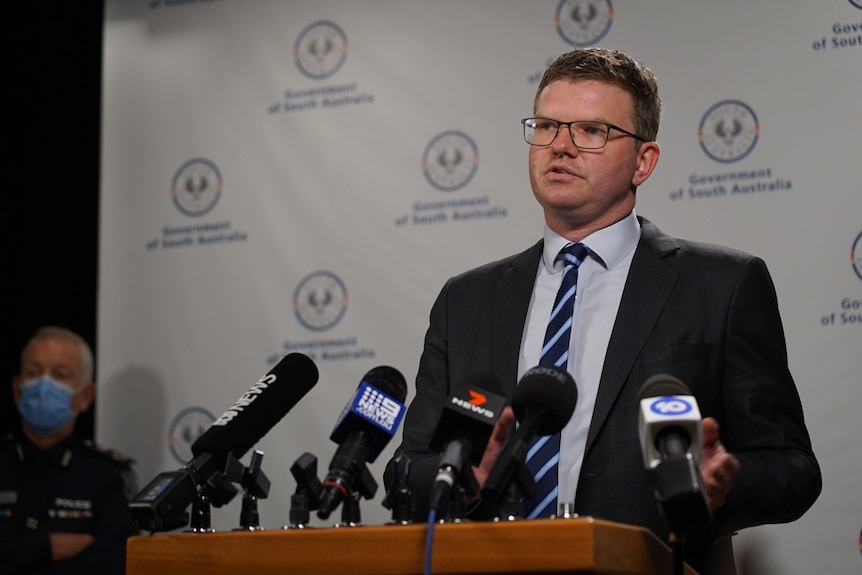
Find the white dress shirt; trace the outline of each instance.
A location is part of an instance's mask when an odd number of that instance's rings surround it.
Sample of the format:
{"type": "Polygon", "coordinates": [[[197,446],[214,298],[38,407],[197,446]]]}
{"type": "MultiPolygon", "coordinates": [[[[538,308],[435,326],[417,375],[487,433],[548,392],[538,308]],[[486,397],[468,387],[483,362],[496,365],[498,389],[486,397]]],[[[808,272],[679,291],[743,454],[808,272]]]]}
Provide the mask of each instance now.
{"type": "MultiPolygon", "coordinates": [[[[592,252],[579,267],[571,337],[567,368],[577,385],[577,402],[573,415],[561,434],[561,450],[558,471],[558,502],[574,503],[588,433],[608,344],[635,249],[640,238],[640,226],[633,210],[629,215],[612,225],[592,233],[581,241],[592,252]]],[[[519,358],[518,377],[538,364],[549,317],[559,287],[562,281],[563,262],[555,262],[557,255],[570,242],[545,226],[543,255],[538,271],[523,333],[519,358]]]]}

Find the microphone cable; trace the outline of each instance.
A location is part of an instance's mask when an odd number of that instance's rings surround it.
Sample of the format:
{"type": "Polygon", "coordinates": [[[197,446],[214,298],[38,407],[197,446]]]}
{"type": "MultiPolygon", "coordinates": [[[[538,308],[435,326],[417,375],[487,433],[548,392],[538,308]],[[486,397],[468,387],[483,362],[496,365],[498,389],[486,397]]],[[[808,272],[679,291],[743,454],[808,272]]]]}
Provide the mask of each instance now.
{"type": "Polygon", "coordinates": [[[434,530],[435,532],[437,510],[432,508],[429,512],[427,533],[426,538],[426,546],[425,569],[424,571],[425,575],[431,575],[431,569],[433,550],[434,530]]]}

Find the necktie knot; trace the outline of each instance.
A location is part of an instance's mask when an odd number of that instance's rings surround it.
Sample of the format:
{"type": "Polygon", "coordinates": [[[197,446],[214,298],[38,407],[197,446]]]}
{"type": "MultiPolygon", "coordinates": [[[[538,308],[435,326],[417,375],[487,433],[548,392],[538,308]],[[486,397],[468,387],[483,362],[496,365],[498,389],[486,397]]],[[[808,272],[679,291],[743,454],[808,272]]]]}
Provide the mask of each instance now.
{"type": "Polygon", "coordinates": [[[589,254],[590,250],[588,247],[580,243],[575,244],[569,244],[560,251],[557,257],[557,261],[563,261],[566,267],[570,266],[579,267],[589,254]]]}

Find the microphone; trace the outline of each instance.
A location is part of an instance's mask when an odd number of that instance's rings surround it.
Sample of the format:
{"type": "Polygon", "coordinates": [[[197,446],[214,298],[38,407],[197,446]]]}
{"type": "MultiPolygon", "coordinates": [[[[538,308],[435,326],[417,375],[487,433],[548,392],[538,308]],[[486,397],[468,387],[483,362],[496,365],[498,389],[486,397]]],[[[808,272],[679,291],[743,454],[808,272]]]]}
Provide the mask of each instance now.
{"type": "Polygon", "coordinates": [[[696,401],[685,384],[676,377],[664,373],[649,377],[640,390],[639,429],[644,465],[646,469],[655,471],[657,483],[656,496],[670,531],[677,534],[707,526],[711,520],[712,513],[708,503],[698,468],[702,450],[702,435],[701,414],[696,401]]]}
{"type": "Polygon", "coordinates": [[[522,496],[532,496],[536,486],[525,465],[527,452],[534,437],[555,434],[563,429],[573,414],[577,399],[577,389],[574,379],[566,370],[552,365],[540,365],[527,370],[518,384],[512,399],[512,406],[518,425],[510,441],[503,449],[483,488],[483,496],[497,502],[518,471],[517,482],[522,491],[522,496]]]}
{"type": "Polygon", "coordinates": [[[196,456],[206,453],[212,454],[220,471],[225,469],[229,454],[239,459],[294,407],[318,381],[319,373],[313,361],[302,353],[291,353],[283,358],[270,372],[259,380],[210,426],[191,446],[192,453],[196,456]],[[292,383],[276,385],[278,378],[292,378],[292,383]]]}
{"type": "Polygon", "coordinates": [[[317,382],[319,374],[316,366],[310,358],[300,353],[291,353],[284,358],[244,394],[199,437],[191,447],[194,458],[180,470],[160,474],[131,500],[129,506],[133,518],[140,528],[155,532],[177,527],[184,521],[183,512],[203,488],[207,487],[206,494],[213,505],[218,507],[228,503],[236,493],[236,488],[225,478],[229,464],[239,459],[296,405],[317,382]]]}
{"type": "Polygon", "coordinates": [[[494,426],[506,402],[503,393],[502,385],[495,375],[488,373],[477,373],[468,376],[454,385],[441,414],[430,444],[430,449],[441,452],[438,469],[431,492],[429,508],[438,510],[447,498],[454,483],[461,475],[465,462],[476,466],[480,463],[494,426]]]}
{"type": "Polygon", "coordinates": [[[406,381],[400,371],[388,366],[380,366],[372,369],[364,376],[352,398],[342,411],[329,438],[339,445],[331,461],[324,483],[317,514],[319,518],[326,519],[353,489],[354,483],[362,478],[366,462],[373,463],[395,433],[405,413],[404,403],[407,393],[406,381]]]}

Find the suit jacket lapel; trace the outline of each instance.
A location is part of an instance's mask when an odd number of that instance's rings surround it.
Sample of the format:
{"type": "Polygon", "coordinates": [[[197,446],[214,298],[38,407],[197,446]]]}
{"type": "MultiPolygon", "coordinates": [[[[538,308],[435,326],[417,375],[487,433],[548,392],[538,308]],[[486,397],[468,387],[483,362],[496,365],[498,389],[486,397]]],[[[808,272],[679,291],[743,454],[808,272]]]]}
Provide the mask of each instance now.
{"type": "Polygon", "coordinates": [[[492,320],[492,347],[491,351],[492,369],[500,378],[505,390],[510,397],[517,383],[518,359],[522,336],[544,242],[541,240],[528,250],[513,257],[508,264],[496,286],[495,293],[488,296],[494,298],[492,320]]]}
{"type": "Polygon", "coordinates": [[[609,343],[587,440],[585,452],[589,451],[608,416],[655,324],[677,279],[678,273],[662,260],[679,248],[674,239],[664,234],[646,219],[639,218],[642,227],[640,240],[634,255],[609,343]]]}

